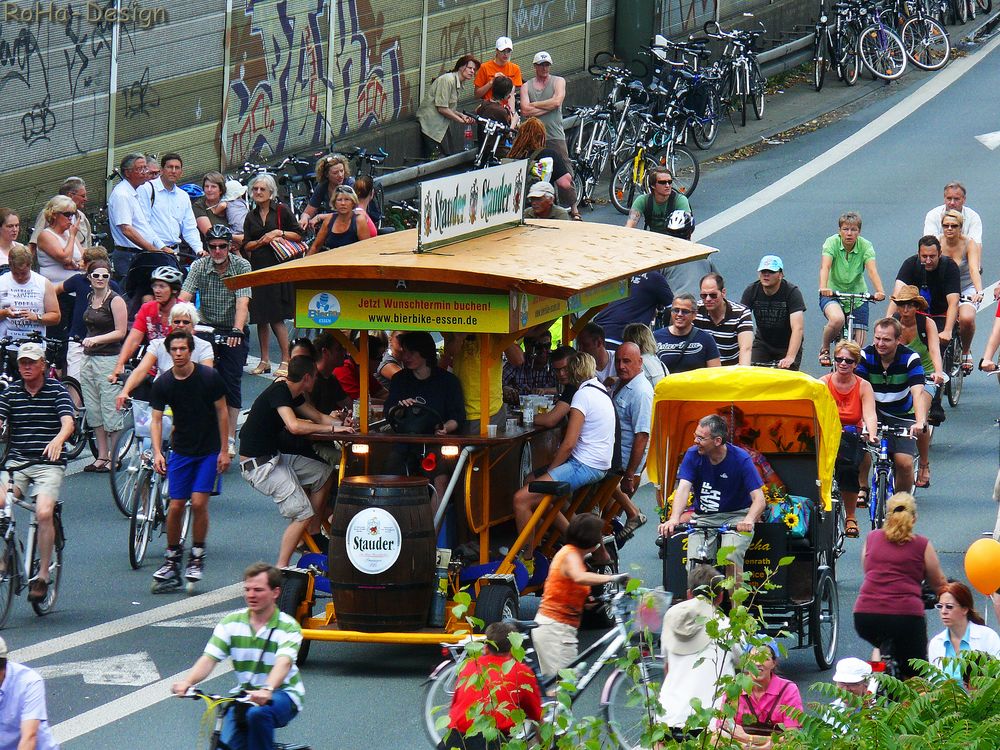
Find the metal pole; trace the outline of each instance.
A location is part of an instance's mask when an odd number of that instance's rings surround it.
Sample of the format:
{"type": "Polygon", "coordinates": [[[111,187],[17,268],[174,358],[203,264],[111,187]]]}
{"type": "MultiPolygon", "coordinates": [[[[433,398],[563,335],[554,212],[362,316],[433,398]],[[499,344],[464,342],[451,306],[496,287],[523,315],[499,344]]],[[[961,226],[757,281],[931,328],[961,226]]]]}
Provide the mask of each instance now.
{"type": "Polygon", "coordinates": [[[328,35],[328,44],[327,53],[328,57],[327,74],[327,84],[325,118],[329,133],[328,144],[324,144],[324,148],[334,142],[335,136],[339,134],[333,123],[334,91],[339,90],[334,83],[334,76],[336,71],[335,60],[335,44],[339,7],[339,3],[331,2],[326,4],[329,10],[328,35]]]}
{"type": "Polygon", "coordinates": [[[224,55],[222,101],[219,158],[220,171],[225,172],[227,167],[228,115],[228,101],[230,85],[231,65],[232,31],[233,0],[226,0],[226,17],[224,43],[224,55]]]}
{"type": "MultiPolygon", "coordinates": [[[[109,77],[108,122],[108,142],[105,177],[105,196],[109,196],[113,186],[109,175],[114,171],[116,158],[115,149],[116,113],[116,96],[118,72],[118,51],[120,39],[120,21],[112,24],[112,38],[109,77]]],[[[117,18],[121,13],[121,0],[116,0],[115,7],[117,18]]],[[[124,180],[124,175],[120,176],[124,180]]]]}
{"type": "Polygon", "coordinates": [[[423,4],[421,28],[419,83],[419,95],[418,102],[422,102],[425,91],[427,51],[428,18],[429,6],[429,0],[423,0],[423,4]]]}

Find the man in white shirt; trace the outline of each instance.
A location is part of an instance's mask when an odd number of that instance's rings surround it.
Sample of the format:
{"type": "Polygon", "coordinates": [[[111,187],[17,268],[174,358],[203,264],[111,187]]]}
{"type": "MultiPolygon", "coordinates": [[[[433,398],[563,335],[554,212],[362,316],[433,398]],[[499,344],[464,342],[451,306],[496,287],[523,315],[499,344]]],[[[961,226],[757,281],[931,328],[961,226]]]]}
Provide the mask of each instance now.
{"type": "Polygon", "coordinates": [[[158,241],[149,220],[149,206],[143,207],[137,191],[149,179],[145,156],[137,152],[124,156],[120,164],[121,181],[114,188],[108,199],[108,212],[110,228],[115,247],[112,256],[116,277],[120,280],[125,278],[136,254],[143,251],[172,253],[165,242],[158,241]]]}
{"type": "Polygon", "coordinates": [[[941,224],[944,210],[955,210],[962,213],[964,220],[961,232],[982,246],[982,223],[980,215],[975,211],[965,205],[967,191],[962,183],[954,181],[948,183],[944,188],[944,204],[931,209],[925,216],[923,235],[932,235],[939,237],[944,233],[941,224]]]}
{"type": "Polygon", "coordinates": [[[179,154],[171,152],[161,157],[161,169],[160,176],[138,187],[137,194],[142,205],[150,205],[149,217],[156,243],[160,243],[176,249],[183,239],[196,256],[205,255],[200,237],[189,194],[177,186],[183,175],[183,164],[179,154]]]}

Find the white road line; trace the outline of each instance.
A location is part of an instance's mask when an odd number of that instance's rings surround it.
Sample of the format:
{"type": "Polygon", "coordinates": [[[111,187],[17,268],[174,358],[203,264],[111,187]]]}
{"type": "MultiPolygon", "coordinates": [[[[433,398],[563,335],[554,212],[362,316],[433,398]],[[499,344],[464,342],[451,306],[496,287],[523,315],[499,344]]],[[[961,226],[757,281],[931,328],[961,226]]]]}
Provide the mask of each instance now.
{"type": "Polygon", "coordinates": [[[242,595],[243,587],[242,582],[227,586],[195,596],[182,599],[156,608],[141,612],[19,649],[11,652],[9,658],[19,663],[29,663],[64,651],[128,632],[139,628],[238,598],[242,595]]]}
{"type": "MultiPolygon", "coordinates": [[[[187,669],[138,690],[73,717],[53,726],[52,730],[55,741],[62,744],[95,730],[104,727],[171,697],[170,689],[172,684],[187,675],[187,669]]],[[[227,662],[218,665],[213,673],[213,677],[223,675],[232,671],[231,663],[227,662]]],[[[196,726],[193,719],[190,726],[196,726]]]]}
{"type": "Polygon", "coordinates": [[[693,239],[699,242],[737,222],[756,211],[776,201],[877,138],[931,100],[981,61],[1000,44],[999,35],[973,55],[955,60],[946,68],[890,109],[852,135],[792,172],[737,204],[698,224],[693,239]]]}

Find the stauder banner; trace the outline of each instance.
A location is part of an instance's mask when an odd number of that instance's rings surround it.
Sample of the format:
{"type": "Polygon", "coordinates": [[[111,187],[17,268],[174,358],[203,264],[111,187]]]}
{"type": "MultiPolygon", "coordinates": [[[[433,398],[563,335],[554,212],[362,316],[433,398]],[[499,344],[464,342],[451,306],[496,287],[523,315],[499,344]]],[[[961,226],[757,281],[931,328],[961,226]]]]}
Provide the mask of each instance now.
{"type": "Polygon", "coordinates": [[[497,166],[420,183],[420,219],[418,233],[418,252],[424,252],[521,223],[523,219],[523,203],[527,164],[527,160],[517,160],[497,166]]]}

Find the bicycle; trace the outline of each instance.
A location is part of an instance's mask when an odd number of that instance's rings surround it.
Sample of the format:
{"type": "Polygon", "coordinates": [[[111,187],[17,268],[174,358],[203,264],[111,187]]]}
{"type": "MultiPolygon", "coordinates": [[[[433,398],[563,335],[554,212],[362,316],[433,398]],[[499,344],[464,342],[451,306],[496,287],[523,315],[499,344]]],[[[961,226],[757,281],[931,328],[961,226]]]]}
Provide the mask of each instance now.
{"type": "MultiPolygon", "coordinates": [[[[206,705],[202,720],[203,733],[210,724],[212,728],[208,734],[206,750],[229,750],[229,746],[221,740],[226,714],[240,702],[255,705],[247,699],[244,691],[234,695],[225,696],[207,693],[192,687],[185,695],[177,697],[202,700],[206,705]]],[[[274,742],[273,750],[311,750],[310,746],[303,744],[294,744],[274,742]]]]}
{"type": "MultiPolygon", "coordinates": [[[[4,469],[7,473],[7,488],[4,505],[0,510],[0,628],[7,622],[14,594],[20,595],[39,574],[39,559],[37,545],[37,522],[34,502],[15,495],[14,473],[32,466],[52,463],[47,461],[29,461],[15,466],[7,465],[5,460],[4,469]],[[13,511],[15,505],[32,514],[26,541],[18,539],[16,533],[16,521],[13,511]]],[[[65,536],[61,518],[62,501],[57,500],[53,513],[55,536],[49,568],[49,582],[47,596],[41,601],[31,603],[36,615],[42,616],[51,612],[57,599],[63,563],[62,554],[65,543],[65,536]]]]}
{"type": "MultiPolygon", "coordinates": [[[[722,77],[721,84],[721,96],[723,104],[730,109],[739,109],[741,116],[741,125],[746,126],[748,106],[752,106],[756,120],[762,120],[765,107],[766,79],[763,75],[757,56],[753,48],[758,38],[765,33],[765,29],[748,31],[744,30],[724,31],[717,21],[707,21],[703,28],[705,34],[710,38],[726,42],[719,68],[722,77]]],[[[744,17],[752,17],[752,14],[744,13],[744,17]]]]}
{"type": "MultiPolygon", "coordinates": [[[[956,321],[951,340],[942,346],[942,365],[946,380],[943,388],[949,404],[953,408],[958,406],[963,389],[964,379],[967,373],[963,358],[962,343],[958,325],[956,321]]],[[[968,301],[969,297],[962,297],[963,301],[968,301]]]]}
{"type": "Polygon", "coordinates": [[[882,11],[880,15],[883,21],[892,26],[902,41],[909,61],[920,69],[932,71],[942,69],[949,61],[951,48],[949,36],[943,26],[926,12],[923,3],[918,0],[894,0],[893,6],[882,11]]]}
{"type": "MultiPolygon", "coordinates": [[[[836,300],[845,300],[848,304],[848,308],[845,312],[845,319],[841,334],[840,340],[855,341],[855,334],[864,332],[855,329],[856,324],[854,313],[858,309],[866,302],[874,302],[878,301],[875,296],[869,293],[853,293],[841,292],[833,290],[829,296],[836,300]]],[[[833,341],[833,346],[837,343],[833,341]]]]}
{"type": "Polygon", "coordinates": [[[497,155],[498,150],[507,143],[508,137],[516,130],[510,126],[500,121],[484,117],[472,112],[463,112],[465,115],[474,119],[482,128],[482,138],[471,169],[476,170],[499,165],[502,161],[497,155]]]}
{"type": "Polygon", "coordinates": [[[834,3],[835,19],[831,27],[824,5],[821,3],[819,18],[815,28],[815,35],[813,59],[813,81],[815,90],[820,91],[824,85],[826,70],[835,67],[838,78],[848,86],[853,86],[859,78],[860,60],[857,49],[857,34],[851,22],[856,5],[848,3],[834,3]]]}
{"type": "Polygon", "coordinates": [[[895,80],[902,76],[906,69],[907,57],[905,46],[897,34],[883,22],[876,5],[870,2],[860,6],[857,24],[862,27],[858,35],[858,50],[862,63],[872,75],[887,81],[895,80]]]}
{"type": "MultiPolygon", "coordinates": [[[[578,656],[568,667],[577,675],[576,683],[568,695],[568,707],[556,700],[543,698],[542,723],[552,723],[560,715],[571,711],[573,704],[607,665],[614,669],[605,681],[601,696],[601,707],[609,735],[615,747],[631,749],[637,747],[643,734],[656,720],[648,709],[657,696],[663,673],[663,658],[651,650],[634,625],[631,615],[634,601],[654,601],[659,613],[648,618],[658,629],[672,596],[661,589],[637,589],[631,593],[619,592],[611,600],[615,626],[578,656]],[[616,665],[638,644],[640,654],[636,665],[638,677],[633,686],[628,674],[616,665]],[[638,701],[633,694],[637,689],[642,695],[638,701]],[[596,655],[592,664],[587,661],[596,655]]],[[[463,665],[465,644],[441,644],[447,658],[433,670],[427,681],[428,685],[424,702],[424,725],[430,743],[436,747],[442,738],[445,727],[438,728],[438,719],[451,705],[458,673],[463,665]]],[[[530,645],[530,632],[537,623],[514,620],[514,624],[525,634],[526,662],[538,675],[537,659],[530,645]]],[[[538,682],[543,695],[563,680],[560,676],[554,676],[538,682]]]]}
{"type": "Polygon", "coordinates": [[[871,455],[873,460],[869,500],[869,511],[872,530],[882,528],[885,521],[887,500],[895,493],[894,480],[895,464],[889,453],[889,436],[911,438],[910,428],[879,423],[876,437],[879,444],[873,445],[863,438],[862,448],[871,455]]]}

